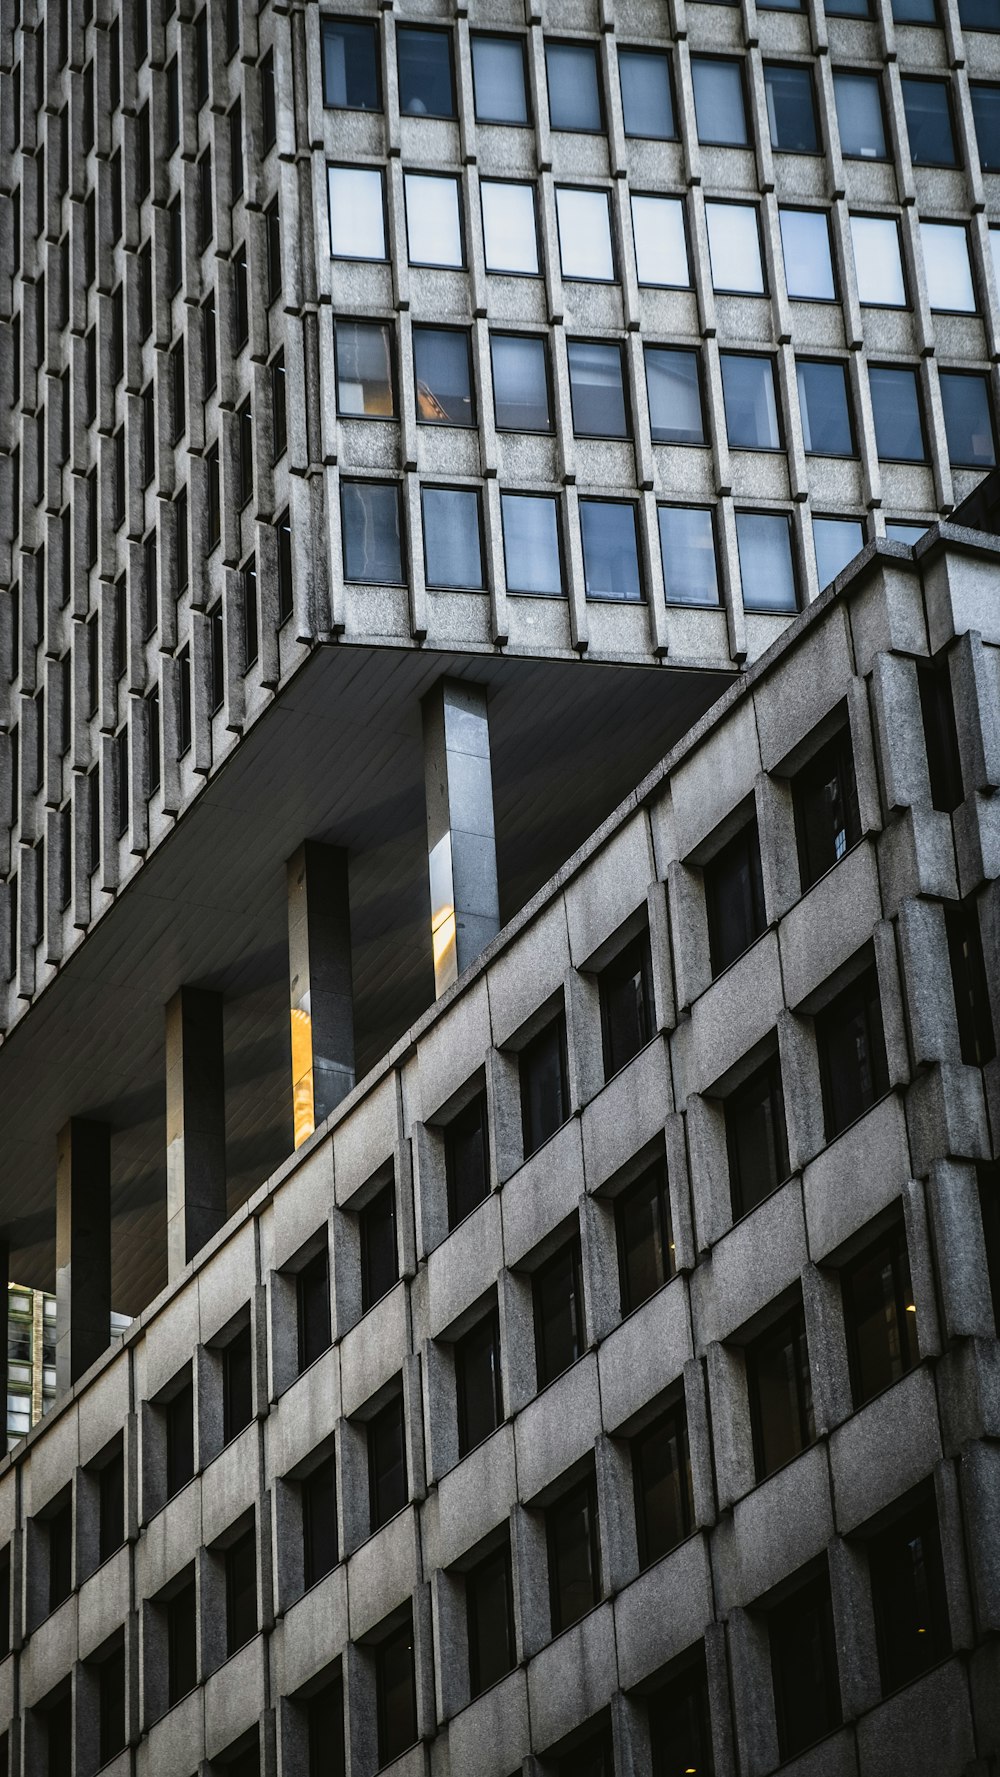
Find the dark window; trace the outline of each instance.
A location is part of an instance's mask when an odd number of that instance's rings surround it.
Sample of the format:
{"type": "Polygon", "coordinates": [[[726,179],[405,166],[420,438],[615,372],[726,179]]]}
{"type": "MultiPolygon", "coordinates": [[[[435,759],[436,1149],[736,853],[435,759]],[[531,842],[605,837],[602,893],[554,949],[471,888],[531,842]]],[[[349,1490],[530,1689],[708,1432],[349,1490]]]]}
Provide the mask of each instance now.
{"type": "Polygon", "coordinates": [[[183,277],[183,246],[182,219],[180,198],[176,197],[167,207],[167,295],[172,296],[180,289],[183,277]]]}
{"type": "Polygon", "coordinates": [[[185,358],[183,342],[178,342],[171,351],[170,358],[171,388],[171,443],[176,444],[183,434],[185,427],[185,358]]]}
{"type": "Polygon", "coordinates": [[[591,1477],[556,1502],[546,1513],[551,1621],[552,1635],[557,1635],[575,1622],[600,1601],[602,1589],[596,1486],[591,1477]]]}
{"type": "Polygon", "coordinates": [[[240,44],[240,0],[224,0],[225,51],[227,60],[231,60],[239,50],[240,44]]]}
{"type": "Polygon", "coordinates": [[[194,23],[196,80],[195,84],[196,102],[199,108],[207,103],[209,96],[210,72],[208,19],[207,8],[203,8],[196,17],[194,23]]]}
{"type": "Polygon", "coordinates": [[[814,1442],[814,1429],[811,1380],[803,1314],[800,1307],[762,1334],[747,1348],[746,1361],[756,1474],[759,1483],[814,1442]]]}
{"type": "Polygon", "coordinates": [[[728,439],[731,448],[747,448],[777,450],[781,448],[781,434],[775,390],[773,361],[770,357],[743,353],[721,352],[720,357],[728,439]]]}
{"type": "Polygon", "coordinates": [[[859,805],[849,728],[846,724],[823,745],[794,778],[792,784],[801,886],[803,893],[835,864],[861,837],[859,805]]]}
{"type": "Polygon", "coordinates": [[[935,25],[938,21],[935,0],[892,0],[892,13],[894,22],[898,22],[935,25]]]}
{"type": "Polygon", "coordinates": [[[843,156],[870,159],[887,159],[887,152],[880,80],[877,74],[835,71],[833,76],[835,96],[843,156]]]}
{"type": "Polygon", "coordinates": [[[212,166],[210,150],[206,150],[198,161],[198,249],[203,252],[211,240],[213,235],[212,184],[212,166]]]}
{"type": "Polygon", "coordinates": [[[267,274],[267,294],[268,306],[273,304],[281,292],[282,286],[282,268],[280,214],[278,202],[275,198],[265,209],[266,260],[267,274]]]}
{"type": "Polygon", "coordinates": [[[307,1777],[346,1777],[343,1685],[342,1678],[338,1677],[319,1691],[308,1698],[306,1705],[306,1715],[309,1763],[307,1777]]]}
{"type": "Polygon", "coordinates": [[[738,60],[695,55],[691,57],[691,66],[698,138],[701,143],[744,146],[749,142],[741,64],[738,60]]]}
{"type": "Polygon", "coordinates": [[[255,1532],[250,1528],[225,1550],[227,1653],[230,1657],[255,1636],[258,1631],[255,1532]]]}
{"type": "Polygon", "coordinates": [[[401,25],[396,32],[397,61],[400,111],[405,114],[417,116],[450,117],[455,116],[455,104],[450,33],[443,30],[401,25]]]}
{"type": "Polygon", "coordinates": [[[584,498],[579,502],[586,596],[636,603],[642,599],[642,583],[639,566],[635,508],[632,502],[584,498]]]}
{"type": "Polygon", "coordinates": [[[44,1710],[46,1745],[46,1777],[71,1777],[73,1762],[73,1718],[71,1693],[68,1689],[64,1696],[44,1710]]]}
{"type": "Polygon", "coordinates": [[[392,1289],[398,1278],[395,1184],[390,1180],[362,1210],[359,1217],[362,1283],[362,1311],[366,1312],[392,1289]]]}
{"type": "Polygon", "coordinates": [[[253,427],[250,403],[247,399],[237,411],[238,477],[239,490],[238,495],[241,508],[245,507],[253,497],[253,427]]]}
{"type": "Polygon", "coordinates": [[[522,125],[528,124],[529,120],[525,75],[523,42],[520,38],[472,33],[471,41],[475,112],[478,121],[522,125]]]}
{"type": "Polygon", "coordinates": [[[596,48],[592,44],[576,43],[547,43],[545,47],[550,119],[552,129],[591,132],[601,132],[603,120],[596,48]]]}
{"type": "Polygon", "coordinates": [[[159,690],[153,689],[145,700],[147,719],[146,724],[148,793],[151,797],[159,787],[161,779],[161,762],[159,690]]]}
{"type": "Polygon", "coordinates": [[[900,79],[912,162],[917,165],[952,166],[957,165],[948,82],[904,76],[900,79]]]}
{"type": "Polygon", "coordinates": [[[466,331],[415,326],[412,333],[416,390],[417,417],[421,423],[467,426],[474,425],[476,419],[468,335],[466,331]]]}
{"type": "Polygon", "coordinates": [[[221,527],[221,499],[219,451],[217,443],[211,447],[206,455],[207,503],[207,535],[209,547],[213,548],[219,542],[221,527]]]}
{"type": "Polygon", "coordinates": [[[286,379],[284,353],[279,351],[272,360],[269,367],[272,415],[272,462],[276,463],[285,452],[287,445],[286,379]]]}
{"type": "Polygon", "coordinates": [[[705,440],[698,353],[691,349],[656,347],[646,347],[645,360],[651,431],[654,442],[669,443],[703,444],[705,440]]]}
{"type": "Polygon", "coordinates": [[[244,167],[241,102],[237,100],[230,109],[228,117],[230,165],[230,194],[233,204],[244,192],[244,167]]]}
{"type": "Polygon", "coordinates": [[[659,506],[658,523],[664,579],[665,598],[667,603],[719,605],[718,575],[712,509],[703,507],[659,506]]]}
{"type": "Polygon", "coordinates": [[[141,486],[146,489],[152,481],[155,473],[156,455],[156,442],[155,407],[153,387],[151,383],[141,393],[142,443],[141,486]]]}
{"type": "Polygon", "coordinates": [[[268,50],[260,65],[262,137],[265,152],[275,145],[277,134],[275,76],[273,51],[268,50]]]}
{"type": "Polygon", "coordinates": [[[189,1376],[163,1410],[167,1440],[167,1498],[172,1499],[194,1474],[194,1385],[189,1376]]]}
{"type": "Polygon", "coordinates": [[[377,584],[401,584],[404,580],[402,549],[400,492],[395,482],[355,482],[344,480],[341,484],[344,574],[349,581],[377,584]]]}
{"type": "Polygon", "coordinates": [[[111,221],[112,243],[116,245],[120,241],[122,232],[122,177],[121,152],[119,151],[112,157],[111,168],[111,221]]]}
{"type": "Polygon", "coordinates": [[[949,458],[952,465],[973,468],[991,467],[997,461],[988,380],[985,375],[942,371],[939,376],[949,458]]]}
{"type": "Polygon", "coordinates": [[[137,115],[135,140],[136,146],[136,198],[139,203],[149,194],[151,179],[150,134],[149,105],[147,101],[141,108],[137,115]]]}
{"type": "Polygon", "coordinates": [[[982,1067],[996,1055],[996,1046],[989,997],[977,903],[974,896],[962,903],[945,903],[944,911],[962,1060],[968,1065],[982,1067]]]}
{"type": "Polygon", "coordinates": [[[852,456],[855,449],[848,398],[845,368],[841,362],[798,359],[796,369],[804,445],[807,453],[832,456],[852,456]]]}
{"type": "Polygon", "coordinates": [[[877,977],[873,966],[841,993],[815,1019],[823,1097],[826,1137],[830,1142],[888,1091],[888,1071],[877,977]]]}
{"type": "Polygon", "coordinates": [[[329,1283],[329,1260],[327,1243],[297,1274],[296,1281],[298,1347],[298,1368],[303,1372],[330,1346],[332,1337],[329,1283]]]}
{"type": "Polygon", "coordinates": [[[116,385],[121,381],[124,373],[124,307],[122,286],[118,285],[112,294],[111,303],[110,348],[110,374],[112,383],[116,385]]]}
{"type": "Polygon", "coordinates": [[[765,94],[772,147],[777,150],[801,153],[818,153],[820,148],[816,120],[812,73],[808,67],[765,63],[763,70],[765,94]]]}
{"type": "Polygon", "coordinates": [[[858,1408],[907,1373],[918,1361],[915,1331],[915,1317],[905,1230],[900,1224],[842,1270],[841,1280],[854,1405],[858,1408]]]}
{"type": "Polygon", "coordinates": [[[10,1651],[11,1641],[11,1551],[9,1543],[0,1553],[0,1660],[6,1659],[10,1651]]]}
{"type": "Polygon", "coordinates": [[[167,1632],[167,1682],[168,1704],[172,1707],[197,1686],[197,1630],[195,1582],[193,1576],[166,1604],[167,1632]]]}
{"type": "Polygon", "coordinates": [[[241,572],[244,649],[244,672],[257,661],[259,653],[259,615],[256,564],[255,557],[251,556],[241,572]]]}
{"type": "Polygon", "coordinates": [[[49,1595],[48,1600],[50,1612],[55,1610],[69,1595],[72,1589],[72,1502],[68,1497],[51,1515],[47,1521],[49,1595]]]}
{"type": "Polygon", "coordinates": [[[152,331],[152,261],[150,243],[147,242],[139,251],[138,260],[138,308],[139,344],[143,343],[152,331]]]}
{"type": "MultiPolygon", "coordinates": [[[[1000,170],[1000,86],[970,82],[970,93],[981,165],[984,170],[995,171],[1000,170]]],[[[993,0],[983,0],[983,4],[991,5],[993,0]]]]}
{"type": "Polygon", "coordinates": [[[869,1564],[882,1690],[885,1695],[907,1684],[951,1651],[943,1568],[937,1519],[930,1499],[902,1515],[870,1543],[869,1564]]]}
{"type": "Polygon", "coordinates": [[[238,350],[247,342],[249,327],[247,263],[246,247],[241,245],[235,253],[233,261],[233,324],[234,348],[238,350]]]}
{"type": "Polygon", "coordinates": [[[537,1385],[540,1390],[570,1367],[581,1356],[586,1340],[580,1238],[575,1236],[538,1270],[532,1278],[537,1385]]]}
{"type": "Polygon", "coordinates": [[[883,460],[924,462],[927,458],[916,371],[908,368],[869,365],[869,376],[878,454],[883,460]]]}
{"type": "Polygon", "coordinates": [[[434,588],[477,589],[484,585],[480,520],[480,497],[477,490],[423,486],[422,492],[423,535],[426,583],[434,588]]]}
{"type": "Polygon", "coordinates": [[[169,153],[178,145],[180,126],[179,75],[176,55],[168,64],[165,72],[166,78],[166,146],[169,153]]]}
{"type": "Polygon", "coordinates": [[[99,1540],[98,1559],[101,1564],[120,1548],[125,1539],[124,1454],[120,1446],[99,1471],[99,1540]]]}
{"type": "Polygon", "coordinates": [[[417,1740],[416,1696],[412,1623],[408,1622],[379,1644],[376,1651],[376,1683],[378,1758],[380,1767],[390,1763],[417,1740]]]}
{"type": "Polygon", "coordinates": [[[202,352],[203,394],[207,397],[216,387],[217,373],[215,297],[213,292],[205,298],[201,308],[202,322],[202,352]]]}
{"type": "Polygon", "coordinates": [[[950,813],[960,805],[964,798],[964,792],[951,681],[947,659],[937,664],[921,662],[916,666],[932,799],[934,809],[950,813]]]}
{"type": "Polygon", "coordinates": [[[716,976],[746,951],[767,928],[757,824],[755,819],[745,824],[703,868],[712,972],[716,976]]]}
{"type": "Polygon", "coordinates": [[[287,510],[274,522],[277,531],[278,559],[278,611],[279,625],[291,616],[293,608],[293,583],[290,526],[287,510]]]}
{"type": "Polygon", "coordinates": [[[396,408],[390,326],[386,323],[337,320],[335,328],[338,410],[342,415],[384,418],[395,416],[396,408]]]}
{"type": "Polygon", "coordinates": [[[381,104],[377,46],[377,27],[374,23],[337,19],[324,19],[321,24],[322,38],[324,102],[327,106],[360,109],[378,109],[381,104]]]}
{"type": "Polygon", "coordinates": [[[546,344],[541,336],[491,334],[491,345],[495,418],[498,429],[549,432],[553,430],[546,344]]]}
{"type": "Polygon", "coordinates": [[[636,1055],[652,1037],[654,1025],[651,955],[648,932],[643,932],[627,944],[601,971],[598,978],[600,1001],[605,1079],[610,1079],[636,1055]]]}
{"type": "Polygon", "coordinates": [[[465,1582],[471,1698],[475,1698],[509,1672],[516,1663],[511,1568],[509,1543],[505,1542],[501,1548],[488,1555],[467,1573],[465,1582]]]}
{"type": "Polygon", "coordinates": [[[227,1444],[250,1423],[253,1413],[252,1370],[253,1364],[252,1330],[249,1322],[224,1347],[222,1356],[223,1374],[223,1399],[224,1440],[227,1444]]]}
{"type": "Polygon", "coordinates": [[[788,1176],[789,1164],[783,1094],[779,1059],[776,1053],[732,1093],[724,1104],[733,1216],[738,1219],[766,1197],[788,1176]]]}
{"type": "Polygon", "coordinates": [[[619,344],[569,341],[567,350],[574,432],[579,436],[627,438],[630,434],[622,373],[621,348],[619,344]]]}
{"type": "Polygon", "coordinates": [[[651,1700],[649,1712],[650,1737],[654,1777],[678,1777],[685,1772],[696,1772],[699,1777],[713,1777],[714,1767],[706,1672],[703,1656],[668,1682],[651,1700]]]}
{"type": "Polygon", "coordinates": [[[519,1069],[524,1159],[528,1159],[563,1125],[569,1114],[568,1073],[565,1015],[561,1012],[524,1046],[519,1057],[519,1069]]]}
{"type": "Polygon", "coordinates": [[[453,1228],[489,1195],[490,1185],[487,1112],[486,1095],[482,1091],[447,1124],[444,1136],[449,1228],[453,1228]]]}
{"type": "Polygon", "coordinates": [[[989,1283],[996,1327],[1000,1331],[1000,1163],[994,1162],[977,1166],[977,1184],[989,1283]]]}
{"type": "Polygon", "coordinates": [[[792,1758],[841,1724],[841,1712],[836,1647],[828,1577],[823,1576],[803,1587],[768,1613],[771,1664],[780,1757],[784,1761],[792,1758]]]}
{"type": "Polygon", "coordinates": [[[126,1746],[125,1652],[123,1646],[102,1661],[99,1667],[99,1757],[102,1767],[126,1746]]]}
{"type": "Polygon", "coordinates": [[[498,1314],[494,1308],[455,1344],[455,1364],[459,1443],[459,1454],[462,1458],[487,1438],[500,1424],[504,1418],[498,1314]]]}
{"type": "Polygon", "coordinates": [[[612,1729],[608,1725],[594,1735],[589,1735],[583,1743],[575,1745],[570,1753],[560,1759],[554,1769],[557,1777],[615,1777],[612,1729]]]}
{"type": "Polygon", "coordinates": [[[675,1270],[667,1173],[664,1162],[659,1161],[644,1172],[616,1201],[615,1207],[622,1314],[626,1315],[639,1306],[674,1275],[675,1270]]]}
{"type": "Polygon", "coordinates": [[[304,1478],[301,1484],[301,1500],[303,1531],[303,1564],[304,1582],[307,1590],[337,1566],[338,1557],[335,1455],[331,1454],[304,1478]]]}
{"type": "MultiPolygon", "coordinates": [[[[187,493],[183,487],[175,497],[174,539],[175,543],[175,592],[179,595],[188,583],[188,548],[187,493]]],[[[209,456],[210,483],[210,494],[217,491],[217,477],[218,457],[217,451],[209,456]],[[215,469],[215,488],[212,480],[213,460],[215,469]]],[[[154,570],[147,582],[155,594],[156,579],[154,570]]],[[[155,627],[155,608],[149,630],[155,627]]],[[[155,571],[155,538],[152,538],[154,555],[153,566],[155,571]]]]}
{"type": "Polygon", "coordinates": [[[403,1393],[399,1393],[368,1422],[367,1435],[369,1475],[370,1530],[372,1534],[401,1511],[407,1503],[408,1489],[405,1450],[403,1393]]]}
{"type": "Polygon", "coordinates": [[[183,757],[191,747],[193,735],[192,724],[192,693],[190,648],[186,644],[177,656],[178,666],[178,756],[183,757]]]}
{"type": "Polygon", "coordinates": [[[645,1568],[667,1553],[690,1533],[693,1521],[690,1462],[684,1404],[679,1404],[632,1440],[632,1464],[637,1533],[640,1567],[645,1568]]]}
{"type": "Polygon", "coordinates": [[[621,48],[618,55],[618,61],[625,132],[627,136],[664,140],[676,138],[670,63],[668,55],[661,52],[628,48],[621,48]]]}

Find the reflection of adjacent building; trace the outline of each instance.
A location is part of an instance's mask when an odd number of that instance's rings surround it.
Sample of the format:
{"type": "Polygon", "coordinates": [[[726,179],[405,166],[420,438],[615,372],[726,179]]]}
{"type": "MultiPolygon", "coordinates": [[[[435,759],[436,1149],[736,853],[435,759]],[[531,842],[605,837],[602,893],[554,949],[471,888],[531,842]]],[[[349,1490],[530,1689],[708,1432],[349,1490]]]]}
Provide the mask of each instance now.
{"type": "MultiPolygon", "coordinates": [[[[8,1442],[22,1438],[48,1410],[56,1394],[56,1296],[47,1292],[11,1284],[8,1289],[7,1398],[6,1425],[8,1442]]],[[[111,1336],[119,1335],[129,1325],[129,1318],[113,1312],[111,1316],[111,1336]]]]}

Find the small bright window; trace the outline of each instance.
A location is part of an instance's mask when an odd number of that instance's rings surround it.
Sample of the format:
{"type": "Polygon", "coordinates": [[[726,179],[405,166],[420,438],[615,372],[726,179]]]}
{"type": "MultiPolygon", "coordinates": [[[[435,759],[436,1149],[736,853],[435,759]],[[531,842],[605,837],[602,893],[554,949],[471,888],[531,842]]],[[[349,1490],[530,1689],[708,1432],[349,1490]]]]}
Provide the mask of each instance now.
{"type": "Polygon", "coordinates": [[[821,589],[830,584],[848,563],[864,546],[863,524],[856,520],[813,517],[813,532],[819,584],[821,589]]]}
{"type": "Polygon", "coordinates": [[[930,306],[934,311],[974,313],[977,307],[970,260],[967,230],[963,224],[921,222],[920,229],[930,306]]]}
{"type": "Polygon", "coordinates": [[[836,295],[830,244],[828,216],[826,212],[791,208],[778,208],[787,293],[791,299],[833,301],[836,295]]]}

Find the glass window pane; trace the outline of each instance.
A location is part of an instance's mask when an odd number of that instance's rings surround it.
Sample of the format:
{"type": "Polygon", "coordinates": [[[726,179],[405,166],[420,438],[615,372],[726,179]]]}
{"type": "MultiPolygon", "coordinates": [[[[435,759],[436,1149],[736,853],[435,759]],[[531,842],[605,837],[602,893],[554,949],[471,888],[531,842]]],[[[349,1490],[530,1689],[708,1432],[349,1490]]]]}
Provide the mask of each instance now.
{"type": "Polygon", "coordinates": [[[343,415],[394,416],[395,406],[390,330],[387,324],[337,320],[335,331],[338,411],[343,415]]]}
{"type": "Polygon", "coordinates": [[[553,129],[592,132],[600,132],[602,128],[602,114],[596,49],[590,44],[559,44],[547,43],[546,48],[546,65],[549,100],[550,123],[553,129]]]}
{"type": "Polygon", "coordinates": [[[797,380],[804,445],[807,453],[835,456],[851,456],[854,448],[847,392],[845,368],[842,363],[799,360],[797,364],[797,380]]]}
{"type": "Polygon", "coordinates": [[[904,521],[887,521],[885,527],[885,534],[887,539],[911,546],[919,537],[923,535],[928,527],[926,523],[919,522],[915,523],[904,521]]]}
{"type": "Polygon", "coordinates": [[[676,134],[673,111],[669,58],[664,53],[621,48],[618,58],[625,131],[627,135],[655,139],[672,139],[676,134]]]}
{"type": "Polygon", "coordinates": [[[901,84],[911,158],[914,164],[955,166],[956,158],[947,83],[903,76],[901,84]]]}
{"type": "Polygon", "coordinates": [[[968,29],[981,29],[995,31],[998,27],[995,0],[959,0],[958,12],[961,24],[968,29]]]}
{"type": "Polygon", "coordinates": [[[779,218],[787,292],[790,298],[821,300],[834,300],[836,294],[830,247],[828,219],[825,212],[779,208],[779,218]]]}
{"type": "Polygon", "coordinates": [[[503,429],[549,432],[552,428],[545,340],[537,336],[491,335],[491,348],[496,426],[503,429]]]}
{"type": "Polygon", "coordinates": [[[1000,171],[1000,85],[989,85],[973,82],[969,86],[981,165],[984,170],[1000,171]]]}
{"type": "Polygon", "coordinates": [[[348,580],[382,584],[398,584],[403,582],[399,494],[396,485],[342,481],[341,486],[343,526],[344,574],[348,580]]]}
{"type": "Polygon", "coordinates": [[[713,285],[716,290],[761,294],[765,289],[756,206],[746,204],[732,204],[710,201],[705,204],[713,285]]]}
{"type": "Polygon", "coordinates": [[[684,1409],[679,1407],[633,1440],[632,1461],[640,1564],[643,1568],[660,1558],[687,1536],[691,1525],[691,1481],[684,1409]]]}
{"type": "Polygon", "coordinates": [[[827,0],[825,7],[827,13],[832,16],[840,16],[864,18],[869,18],[871,14],[870,0],[827,0]]]}
{"type": "Polygon", "coordinates": [[[704,143],[744,146],[748,141],[741,65],[735,60],[692,56],[691,61],[698,139],[704,143]]]}
{"type": "Polygon", "coordinates": [[[765,64],[763,72],[771,142],[775,149],[788,152],[817,153],[819,149],[811,71],[807,67],[765,64]]]}
{"type": "Polygon", "coordinates": [[[507,589],[513,593],[559,595],[563,592],[557,501],[549,497],[504,493],[501,498],[507,589]]]}
{"type": "Polygon", "coordinates": [[[739,354],[721,353],[720,358],[729,445],[734,448],[780,449],[780,437],[774,387],[773,365],[770,358],[739,354]]]}
{"type": "Polygon", "coordinates": [[[460,1456],[466,1455],[494,1431],[503,1417],[501,1390],[499,1330],[497,1315],[495,1309],[462,1337],[455,1346],[456,1385],[458,1410],[460,1456]]]}
{"type": "Polygon", "coordinates": [[[634,505],[629,502],[580,500],[580,514],[587,596],[635,601],[643,598],[639,568],[634,505]]]}
{"type": "Polygon", "coordinates": [[[574,431],[579,436],[628,437],[628,427],[622,376],[621,350],[618,345],[570,340],[567,349],[574,431]]]}
{"type": "Polygon", "coordinates": [[[652,438],[657,442],[699,444],[705,443],[701,397],[698,355],[694,350],[647,347],[645,355],[648,397],[652,438]]]}
{"type": "Polygon", "coordinates": [[[974,313],[977,308],[969,254],[968,235],[964,225],[921,222],[920,231],[930,306],[933,310],[974,313]]]}
{"type": "Polygon", "coordinates": [[[941,371],[940,382],[949,456],[952,465],[968,467],[991,467],[996,460],[987,379],[983,376],[941,371]]]}
{"type": "Polygon", "coordinates": [[[396,44],[400,111],[404,114],[419,116],[452,117],[455,113],[450,34],[444,31],[399,25],[396,31],[396,44]]]}
{"type": "Polygon", "coordinates": [[[900,250],[898,224],[894,218],[869,217],[851,214],[850,221],[859,298],[862,303],[905,308],[907,299],[900,250]]]}
{"type": "Polygon", "coordinates": [[[879,79],[877,75],[835,71],[833,77],[842,152],[845,156],[872,159],[885,159],[887,154],[879,79]]]}
{"type": "Polygon", "coordinates": [[[488,271],[519,273],[532,275],[538,272],[538,256],[534,190],[531,184],[485,180],[480,184],[486,264],[488,271]]]}
{"type": "Polygon", "coordinates": [[[327,106],[376,110],[380,106],[376,26],[372,23],[330,19],[322,21],[322,41],[324,102],[327,106]]]}
{"type": "Polygon", "coordinates": [[[615,274],[611,237],[608,198],[606,192],[567,187],[556,187],[556,197],[560,247],[561,268],[564,277],[613,281],[615,274]]]}
{"type": "Polygon", "coordinates": [[[379,168],[352,168],[335,166],[328,169],[331,252],[334,257],[385,260],[386,250],[382,174],[379,168]]]}
{"type": "Polygon", "coordinates": [[[822,589],[832,582],[850,560],[863,549],[865,540],[861,522],[854,520],[813,518],[813,529],[819,584],[822,589]]]}
{"type": "Polygon", "coordinates": [[[934,0],[892,0],[892,14],[895,22],[907,22],[923,24],[937,24],[936,4],[934,0]]]}
{"type": "Polygon", "coordinates": [[[718,604],[719,599],[712,511],[708,508],[686,507],[660,507],[658,515],[666,599],[668,603],[701,605],[718,604]]]}
{"type": "Polygon", "coordinates": [[[662,1164],[651,1168],[617,1199],[615,1206],[622,1313],[628,1314],[638,1307],[674,1275],[674,1270],[666,1171],[662,1164]]]}
{"type": "Polygon", "coordinates": [[[483,586],[479,515],[479,497],[477,491],[424,487],[422,494],[422,504],[426,577],[428,586],[477,590],[483,586]]]}
{"type": "Polygon", "coordinates": [[[869,366],[869,377],[878,455],[882,459],[923,462],[926,456],[916,376],[912,369],[887,366],[869,366]]]}
{"type": "Polygon", "coordinates": [[[448,177],[408,173],[404,175],[409,262],[418,265],[460,267],[464,264],[460,213],[458,180],[448,177]]]}
{"type": "Polygon", "coordinates": [[[488,36],[473,33],[471,43],[476,117],[480,121],[523,125],[529,122],[525,84],[523,47],[519,39],[488,36]]]}
{"type": "Polygon", "coordinates": [[[579,1240],[573,1239],[534,1274],[532,1282],[536,1353],[536,1375],[538,1387],[543,1388],[573,1364],[582,1353],[585,1337],[579,1240]]]}
{"type": "Polygon", "coordinates": [[[476,422],[472,385],[468,336],[464,331],[434,328],[413,327],[413,342],[417,411],[419,422],[469,426],[476,422]]]}
{"type": "Polygon", "coordinates": [[[633,195],[631,199],[633,227],[638,279],[641,284],[686,288],[691,285],[684,219],[684,207],[682,199],[633,195]]]}
{"type": "Polygon", "coordinates": [[[738,511],[735,516],[744,607],[749,611],[796,611],[797,599],[789,522],[786,515],[738,511]]]}

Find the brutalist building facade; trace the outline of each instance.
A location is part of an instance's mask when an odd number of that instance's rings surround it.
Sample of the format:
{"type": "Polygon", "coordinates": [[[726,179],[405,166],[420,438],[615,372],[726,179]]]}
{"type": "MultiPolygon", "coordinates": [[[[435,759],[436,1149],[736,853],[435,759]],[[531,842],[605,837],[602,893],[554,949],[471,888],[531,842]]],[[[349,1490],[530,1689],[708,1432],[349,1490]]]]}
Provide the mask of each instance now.
{"type": "Polygon", "coordinates": [[[995,358],[1000,358],[1000,19],[995,0],[854,0],[763,8],[684,0],[495,0],[359,5],[0,0],[0,1247],[10,1278],[56,1293],[56,1404],[0,1466],[0,1768],[23,1777],[374,1777],[646,1777],[988,1775],[1000,1761],[998,1469],[1000,564],[989,497],[946,523],[995,462],[995,358]]]}

